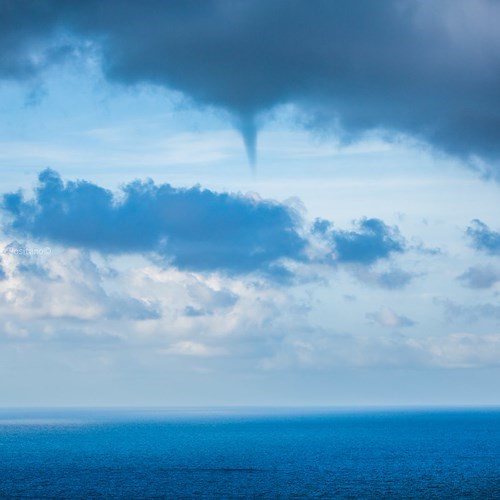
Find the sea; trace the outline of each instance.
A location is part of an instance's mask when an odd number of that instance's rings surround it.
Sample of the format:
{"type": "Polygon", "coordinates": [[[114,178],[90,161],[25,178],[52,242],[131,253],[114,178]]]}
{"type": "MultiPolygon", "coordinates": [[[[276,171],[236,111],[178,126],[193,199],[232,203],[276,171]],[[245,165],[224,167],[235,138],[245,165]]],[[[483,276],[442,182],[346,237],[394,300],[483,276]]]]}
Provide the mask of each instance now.
{"type": "Polygon", "coordinates": [[[120,498],[129,499],[152,498],[208,498],[212,499],[239,498],[451,498],[500,499],[500,409],[341,409],[253,408],[151,409],[8,409],[0,410],[0,498],[120,498]]]}

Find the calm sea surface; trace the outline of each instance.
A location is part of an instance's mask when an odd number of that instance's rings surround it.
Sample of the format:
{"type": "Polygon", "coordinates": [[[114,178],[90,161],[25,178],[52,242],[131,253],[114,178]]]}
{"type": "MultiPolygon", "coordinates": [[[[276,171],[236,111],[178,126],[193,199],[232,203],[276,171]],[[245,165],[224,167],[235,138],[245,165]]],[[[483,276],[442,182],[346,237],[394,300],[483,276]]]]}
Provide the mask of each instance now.
{"type": "Polygon", "coordinates": [[[336,498],[500,498],[500,410],[419,410],[367,411],[232,410],[130,410],[110,411],[0,410],[0,497],[5,498],[242,498],[292,498],[313,497],[336,498]]]}

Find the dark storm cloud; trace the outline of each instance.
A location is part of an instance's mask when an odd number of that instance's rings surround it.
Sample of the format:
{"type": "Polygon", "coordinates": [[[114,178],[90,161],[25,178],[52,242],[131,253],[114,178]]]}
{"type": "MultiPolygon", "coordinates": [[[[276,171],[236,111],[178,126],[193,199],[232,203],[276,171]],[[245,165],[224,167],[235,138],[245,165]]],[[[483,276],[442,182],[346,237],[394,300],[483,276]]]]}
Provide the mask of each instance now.
{"type": "Polygon", "coordinates": [[[484,223],[482,221],[475,219],[467,229],[466,234],[472,241],[474,248],[485,252],[491,255],[500,255],[500,233],[492,230],[484,223]]]}
{"type": "Polygon", "coordinates": [[[101,48],[103,68],[109,79],[123,84],[151,83],[181,91],[198,103],[216,106],[228,110],[244,138],[250,159],[254,159],[257,129],[256,116],[282,103],[294,103],[303,111],[307,125],[313,128],[335,128],[347,141],[370,129],[381,129],[387,132],[408,134],[440,150],[467,160],[476,157],[493,163],[482,167],[485,173],[499,176],[500,136],[500,3],[493,0],[424,2],[417,0],[384,0],[375,2],[319,0],[313,3],[299,0],[267,0],[145,1],[119,0],[72,2],[57,0],[0,1],[0,45],[3,55],[0,70],[3,76],[26,77],[56,58],[49,51],[62,50],[67,42],[58,42],[61,33],[92,41],[101,48]],[[45,47],[41,60],[29,56],[36,47],[45,47]]]}
{"type": "Polygon", "coordinates": [[[56,2],[46,1],[0,0],[0,78],[26,80],[35,78],[41,72],[51,65],[59,63],[72,53],[73,45],[66,42],[56,35],[61,34],[60,24],[61,25],[60,13],[56,2]]]}
{"type": "MultiPolygon", "coordinates": [[[[53,242],[65,246],[95,250],[106,254],[141,253],[159,255],[163,262],[184,270],[203,271],[217,271],[233,274],[259,272],[283,284],[294,278],[286,262],[309,264],[316,263],[331,265],[355,265],[367,268],[380,260],[389,259],[393,253],[403,253],[407,246],[397,227],[389,227],[378,219],[361,219],[351,231],[334,229],[330,221],[316,221],[311,229],[297,212],[287,205],[237,194],[219,193],[197,187],[186,189],[175,188],[168,184],[156,185],[151,181],[135,181],[124,186],[119,196],[101,187],[87,181],[63,181],[57,172],[47,169],[39,174],[39,182],[33,199],[26,199],[21,192],[3,195],[4,231],[17,237],[26,237],[53,242]],[[311,257],[312,240],[326,246],[328,257],[311,257]]],[[[379,284],[388,287],[399,286],[391,282],[379,284]]]]}

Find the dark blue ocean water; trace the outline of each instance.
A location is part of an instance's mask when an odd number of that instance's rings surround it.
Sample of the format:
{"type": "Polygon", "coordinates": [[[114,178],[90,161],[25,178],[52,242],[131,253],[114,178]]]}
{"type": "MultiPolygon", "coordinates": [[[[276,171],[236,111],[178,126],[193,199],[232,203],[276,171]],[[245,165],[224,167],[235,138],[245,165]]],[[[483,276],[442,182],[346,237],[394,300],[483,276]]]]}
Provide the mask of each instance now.
{"type": "Polygon", "coordinates": [[[254,498],[289,498],[314,497],[337,498],[500,498],[500,410],[343,411],[255,410],[203,410],[40,411],[0,410],[0,496],[20,498],[254,498]]]}

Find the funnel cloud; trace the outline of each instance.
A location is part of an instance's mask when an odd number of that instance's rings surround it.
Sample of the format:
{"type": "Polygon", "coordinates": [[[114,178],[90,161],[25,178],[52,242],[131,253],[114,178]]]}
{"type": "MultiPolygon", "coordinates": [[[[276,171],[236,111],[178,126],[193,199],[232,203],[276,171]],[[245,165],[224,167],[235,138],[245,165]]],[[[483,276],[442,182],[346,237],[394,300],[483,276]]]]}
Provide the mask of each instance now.
{"type": "Polygon", "coordinates": [[[103,71],[109,80],[127,85],[150,84],[180,91],[195,103],[227,110],[242,135],[250,164],[255,164],[257,135],[256,117],[282,104],[294,104],[311,129],[334,126],[348,139],[373,130],[382,131],[387,136],[406,136],[479,168],[486,175],[500,179],[500,36],[497,21],[500,17],[500,3],[491,0],[423,2],[416,0],[388,0],[377,2],[327,1],[307,2],[295,0],[255,1],[208,0],[204,2],[150,0],[146,3],[127,0],[89,1],[76,3],[57,0],[2,0],[0,4],[0,50],[7,55],[0,61],[0,77],[7,79],[43,79],[44,69],[74,55],[73,47],[90,47],[99,53],[103,71]]]}

